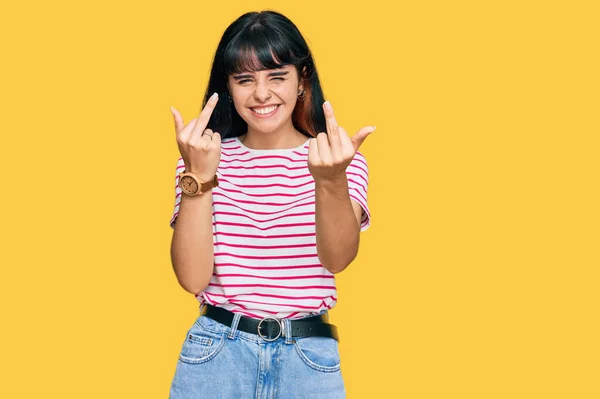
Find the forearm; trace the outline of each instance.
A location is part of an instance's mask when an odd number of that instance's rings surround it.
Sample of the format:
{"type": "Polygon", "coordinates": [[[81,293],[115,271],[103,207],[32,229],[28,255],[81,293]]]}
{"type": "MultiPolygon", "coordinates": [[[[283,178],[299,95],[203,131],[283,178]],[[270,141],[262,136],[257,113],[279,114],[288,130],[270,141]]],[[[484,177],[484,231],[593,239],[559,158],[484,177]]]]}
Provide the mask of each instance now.
{"type": "Polygon", "coordinates": [[[208,286],[214,269],[214,252],[212,218],[212,191],[202,195],[192,197],[182,194],[181,203],[174,230],[171,245],[171,260],[175,273],[180,285],[188,292],[197,294],[208,286]]]}
{"type": "Polygon", "coordinates": [[[347,178],[345,176],[335,181],[315,181],[315,214],[317,251],[320,262],[330,273],[338,273],[342,271],[353,261],[357,254],[359,243],[359,230],[349,194],[347,178]]]}

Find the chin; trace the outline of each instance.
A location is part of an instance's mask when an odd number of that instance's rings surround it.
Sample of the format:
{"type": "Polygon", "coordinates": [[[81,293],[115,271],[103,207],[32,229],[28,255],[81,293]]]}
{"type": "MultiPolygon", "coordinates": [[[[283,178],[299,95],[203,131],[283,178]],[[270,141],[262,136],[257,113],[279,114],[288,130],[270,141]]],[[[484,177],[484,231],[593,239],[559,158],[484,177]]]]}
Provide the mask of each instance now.
{"type": "Polygon", "coordinates": [[[275,131],[282,126],[280,125],[282,124],[258,124],[260,125],[254,124],[249,124],[254,130],[266,133],[270,133],[275,131]]]}
{"type": "MultiPolygon", "coordinates": [[[[286,120],[285,118],[281,119],[268,120],[268,119],[258,121],[251,115],[244,119],[249,126],[258,131],[269,132],[275,131],[283,126],[286,120]]],[[[286,116],[287,118],[291,118],[291,114],[290,116],[286,116]]]]}

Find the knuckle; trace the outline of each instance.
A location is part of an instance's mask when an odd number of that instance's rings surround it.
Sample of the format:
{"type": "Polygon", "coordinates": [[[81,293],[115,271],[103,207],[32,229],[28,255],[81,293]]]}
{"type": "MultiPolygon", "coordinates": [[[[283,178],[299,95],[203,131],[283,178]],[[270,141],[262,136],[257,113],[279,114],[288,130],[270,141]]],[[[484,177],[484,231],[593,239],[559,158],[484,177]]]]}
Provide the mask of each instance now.
{"type": "Polygon", "coordinates": [[[191,147],[195,149],[196,149],[200,148],[202,141],[199,137],[195,137],[195,136],[190,140],[191,141],[187,144],[191,147]]]}

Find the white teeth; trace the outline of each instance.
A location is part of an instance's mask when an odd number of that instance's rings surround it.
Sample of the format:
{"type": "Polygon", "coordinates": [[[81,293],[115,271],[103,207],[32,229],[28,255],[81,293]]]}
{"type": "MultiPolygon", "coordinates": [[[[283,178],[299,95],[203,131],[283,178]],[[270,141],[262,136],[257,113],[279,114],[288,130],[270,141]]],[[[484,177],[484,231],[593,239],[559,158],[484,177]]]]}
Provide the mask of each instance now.
{"type": "Polygon", "coordinates": [[[278,107],[276,106],[270,106],[272,107],[262,108],[252,108],[253,111],[260,114],[267,114],[273,111],[278,107]]]}

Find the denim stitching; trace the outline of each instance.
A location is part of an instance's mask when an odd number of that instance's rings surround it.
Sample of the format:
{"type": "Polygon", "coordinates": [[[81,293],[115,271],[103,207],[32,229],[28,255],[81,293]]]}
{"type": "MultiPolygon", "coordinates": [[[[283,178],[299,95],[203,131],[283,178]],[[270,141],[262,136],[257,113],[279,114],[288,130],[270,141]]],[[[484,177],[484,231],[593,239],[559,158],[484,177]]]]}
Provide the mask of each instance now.
{"type": "Polygon", "coordinates": [[[201,358],[191,358],[185,357],[180,351],[179,360],[184,363],[193,364],[200,364],[208,361],[212,359],[219,354],[224,346],[225,343],[224,334],[213,352],[206,356],[201,358]]]}
{"type": "Polygon", "coordinates": [[[285,336],[285,340],[286,344],[291,344],[292,342],[292,338],[291,321],[287,318],[285,318],[284,321],[285,327],[286,325],[285,331],[286,335],[285,336]]]}
{"type": "Polygon", "coordinates": [[[188,336],[188,339],[191,341],[204,345],[210,346],[212,343],[213,342],[212,338],[203,337],[192,333],[191,332],[188,336]]]}
{"type": "Polygon", "coordinates": [[[241,313],[237,313],[235,314],[230,327],[230,333],[229,331],[228,338],[230,339],[234,339],[236,334],[238,324],[241,317],[241,313]]]}
{"type": "Polygon", "coordinates": [[[337,365],[331,366],[322,366],[315,363],[306,357],[299,346],[295,341],[294,345],[297,352],[300,356],[301,358],[309,367],[314,369],[318,371],[327,372],[336,372],[340,370],[341,363],[339,361],[337,365]]]}

